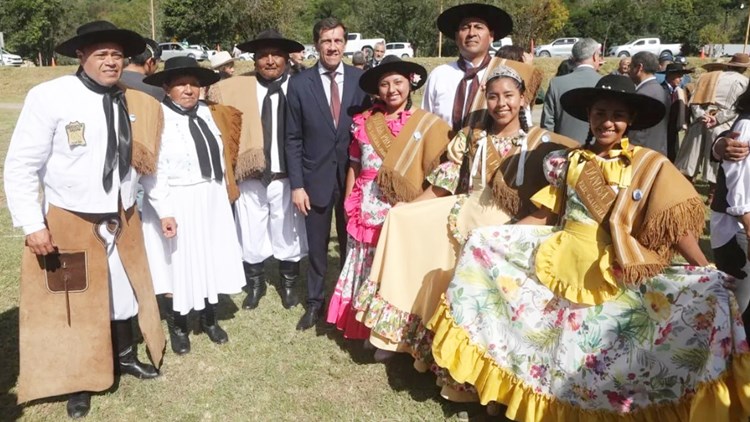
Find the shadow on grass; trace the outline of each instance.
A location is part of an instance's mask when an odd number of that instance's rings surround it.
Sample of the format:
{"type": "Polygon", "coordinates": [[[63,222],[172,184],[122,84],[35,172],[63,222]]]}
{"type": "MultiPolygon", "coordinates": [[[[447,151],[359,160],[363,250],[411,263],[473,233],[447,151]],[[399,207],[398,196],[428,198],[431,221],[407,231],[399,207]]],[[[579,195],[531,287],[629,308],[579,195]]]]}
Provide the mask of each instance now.
{"type": "Polygon", "coordinates": [[[9,421],[19,419],[23,412],[22,407],[16,404],[17,398],[16,394],[9,391],[16,385],[19,371],[19,352],[18,348],[19,342],[19,307],[14,307],[0,314],[0,354],[2,357],[2,368],[0,371],[0,420],[5,421],[9,421]]]}

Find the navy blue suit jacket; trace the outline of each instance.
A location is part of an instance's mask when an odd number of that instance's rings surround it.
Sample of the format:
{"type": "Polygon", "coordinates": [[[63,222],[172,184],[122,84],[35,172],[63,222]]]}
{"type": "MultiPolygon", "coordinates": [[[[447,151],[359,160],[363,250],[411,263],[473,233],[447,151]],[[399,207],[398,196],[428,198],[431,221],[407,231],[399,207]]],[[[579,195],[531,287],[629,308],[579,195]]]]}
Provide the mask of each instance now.
{"type": "Polygon", "coordinates": [[[329,104],[326,97],[318,67],[316,65],[293,76],[290,80],[287,92],[286,141],[285,148],[287,171],[292,189],[304,188],[314,206],[325,206],[330,203],[335,184],[340,183],[341,190],[345,182],[348,163],[348,149],[351,138],[352,117],[363,110],[367,96],[359,87],[359,79],[364,71],[344,64],[344,82],[338,126],[334,126],[329,104]]]}

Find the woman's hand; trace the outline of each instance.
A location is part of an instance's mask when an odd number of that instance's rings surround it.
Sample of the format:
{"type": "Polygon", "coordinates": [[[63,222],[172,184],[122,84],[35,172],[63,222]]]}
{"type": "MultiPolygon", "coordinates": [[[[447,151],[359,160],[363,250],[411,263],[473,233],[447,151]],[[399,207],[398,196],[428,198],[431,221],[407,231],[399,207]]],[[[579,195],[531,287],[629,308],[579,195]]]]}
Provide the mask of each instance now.
{"type": "Polygon", "coordinates": [[[176,236],[177,232],[177,225],[176,221],[174,217],[166,217],[161,219],[162,231],[165,238],[172,238],[176,236]]]}

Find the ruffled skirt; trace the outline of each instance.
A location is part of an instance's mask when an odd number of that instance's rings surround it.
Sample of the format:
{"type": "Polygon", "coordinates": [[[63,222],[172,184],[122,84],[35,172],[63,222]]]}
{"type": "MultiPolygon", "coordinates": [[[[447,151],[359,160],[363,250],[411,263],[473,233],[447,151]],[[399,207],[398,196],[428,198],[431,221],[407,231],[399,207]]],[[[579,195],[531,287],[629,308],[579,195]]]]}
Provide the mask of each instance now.
{"type": "Polygon", "coordinates": [[[726,275],[718,271],[702,268],[673,266],[635,289],[624,289],[612,299],[595,306],[578,305],[555,295],[537,280],[535,273],[535,253],[540,243],[552,235],[552,228],[537,226],[501,226],[476,229],[467,242],[440,308],[427,326],[435,332],[432,350],[436,362],[458,381],[474,384],[482,404],[495,400],[508,406],[506,417],[528,422],[572,420],[592,422],[621,420],[666,422],[715,420],[728,421],[747,420],[750,410],[750,355],[740,314],[734,296],[723,287],[726,275]]]}

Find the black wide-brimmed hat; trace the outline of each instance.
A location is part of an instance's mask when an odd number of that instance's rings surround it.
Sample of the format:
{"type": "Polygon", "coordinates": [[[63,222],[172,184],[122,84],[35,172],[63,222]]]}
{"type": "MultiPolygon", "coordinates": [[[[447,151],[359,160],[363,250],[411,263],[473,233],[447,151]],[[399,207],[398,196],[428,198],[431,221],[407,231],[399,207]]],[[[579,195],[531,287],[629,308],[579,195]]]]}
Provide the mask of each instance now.
{"type": "Polygon", "coordinates": [[[261,32],[252,40],[238,45],[237,48],[243,51],[253,53],[264,48],[277,48],[288,53],[292,53],[302,51],[305,47],[300,43],[296,41],[284,38],[278,31],[272,29],[268,29],[261,32]]]}
{"type": "Polygon", "coordinates": [[[658,71],[655,73],[660,74],[671,74],[678,73],[683,75],[695,72],[693,68],[686,68],[683,64],[677,63],[669,63],[664,70],[658,71]]]}
{"type": "Polygon", "coordinates": [[[202,87],[208,86],[221,80],[219,74],[210,69],[201,67],[194,58],[181,56],[171,58],[166,61],[164,70],[153,74],[143,79],[144,83],[160,87],[174,78],[187,75],[196,77],[202,87]]]}
{"type": "Polygon", "coordinates": [[[129,57],[137,55],[143,52],[146,48],[146,43],[143,38],[138,33],[128,30],[118,28],[113,24],[107,21],[95,21],[84,24],[77,28],[77,35],[67,40],[60,44],[55,48],[55,52],[65,56],[75,58],[77,50],[81,50],[83,47],[97,43],[110,42],[120,45],[122,47],[124,56],[129,57]]]}
{"type": "Polygon", "coordinates": [[[379,80],[385,75],[389,73],[397,73],[402,75],[407,78],[411,86],[411,91],[418,89],[426,82],[427,72],[424,67],[416,63],[402,60],[396,56],[391,55],[385,57],[379,65],[364,72],[359,80],[359,85],[362,90],[371,95],[378,95],[378,90],[379,80]]]}
{"type": "Polygon", "coordinates": [[[629,129],[638,130],[646,129],[659,123],[663,118],[666,112],[664,104],[653,98],[636,93],[636,87],[629,77],[618,75],[606,75],[601,78],[594,87],[579,88],[568,91],[561,96],[560,101],[563,110],[579,120],[588,121],[588,110],[598,101],[604,99],[614,99],[624,102],[634,113],[634,118],[629,129]]]}
{"type": "Polygon", "coordinates": [[[466,18],[477,18],[481,19],[487,23],[489,29],[493,31],[495,41],[503,38],[512,32],[513,27],[513,23],[510,15],[503,10],[493,5],[476,3],[469,3],[451,7],[440,14],[437,20],[437,27],[447,38],[454,39],[455,34],[458,30],[460,23],[466,18]]]}

